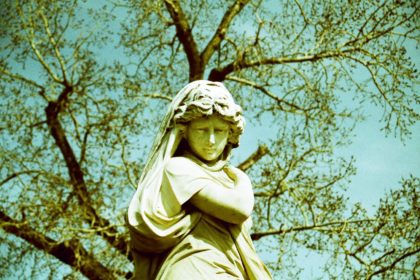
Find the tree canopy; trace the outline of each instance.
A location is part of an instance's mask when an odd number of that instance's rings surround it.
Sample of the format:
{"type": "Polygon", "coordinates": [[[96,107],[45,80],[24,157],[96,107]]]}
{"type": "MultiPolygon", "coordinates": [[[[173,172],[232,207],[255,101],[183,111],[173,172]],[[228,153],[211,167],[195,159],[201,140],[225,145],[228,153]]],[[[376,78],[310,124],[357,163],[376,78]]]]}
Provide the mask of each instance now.
{"type": "Polygon", "coordinates": [[[385,195],[374,214],[370,215],[359,205],[349,205],[343,190],[355,171],[353,159],[337,157],[335,150],[351,141],[352,129],[363,116],[360,109],[372,102],[383,110],[383,131],[405,139],[419,119],[418,69],[407,53],[407,44],[419,44],[419,2],[414,0],[372,1],[251,0],[209,1],[202,0],[126,1],[78,1],[10,0],[2,4],[1,17],[0,91],[1,97],[0,276],[105,279],[130,278],[132,267],[124,218],[128,202],[136,187],[151,141],[168,102],[189,80],[206,79],[224,82],[244,111],[248,122],[256,126],[269,126],[273,133],[257,136],[260,144],[237,165],[252,177],[256,199],[252,237],[258,250],[276,278],[295,279],[304,265],[296,260],[299,250],[313,251],[326,258],[325,277],[335,279],[418,278],[419,226],[418,178],[413,176],[403,179],[400,187],[385,195]]]}

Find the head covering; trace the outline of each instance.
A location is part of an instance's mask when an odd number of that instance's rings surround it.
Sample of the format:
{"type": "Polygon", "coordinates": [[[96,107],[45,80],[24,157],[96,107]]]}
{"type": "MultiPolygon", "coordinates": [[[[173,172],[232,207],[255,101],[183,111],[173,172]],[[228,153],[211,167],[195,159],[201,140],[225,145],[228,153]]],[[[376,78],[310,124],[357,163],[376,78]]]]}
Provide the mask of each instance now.
{"type": "Polygon", "coordinates": [[[173,123],[188,123],[192,120],[198,117],[204,117],[213,115],[217,115],[232,125],[228,141],[233,147],[237,147],[239,144],[239,139],[242,133],[243,133],[245,121],[242,115],[242,108],[234,102],[233,98],[229,91],[221,83],[213,82],[208,82],[198,81],[199,86],[191,89],[188,94],[175,110],[173,118],[173,123]]]}

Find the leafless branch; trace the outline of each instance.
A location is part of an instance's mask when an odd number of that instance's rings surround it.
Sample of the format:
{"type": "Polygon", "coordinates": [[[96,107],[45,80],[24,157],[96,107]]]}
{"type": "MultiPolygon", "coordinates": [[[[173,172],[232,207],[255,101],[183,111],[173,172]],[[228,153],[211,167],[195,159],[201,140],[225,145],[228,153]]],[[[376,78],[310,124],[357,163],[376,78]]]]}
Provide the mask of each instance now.
{"type": "Polygon", "coordinates": [[[201,55],[202,63],[207,64],[210,58],[213,54],[215,50],[219,48],[220,44],[224,38],[228,28],[234,18],[243,8],[250,0],[237,0],[232,6],[228,8],[221,21],[215,33],[203,51],[201,55]]]}
{"type": "Polygon", "coordinates": [[[344,53],[349,53],[354,52],[359,50],[359,47],[352,47],[354,48],[339,49],[335,50],[323,51],[319,53],[314,54],[302,55],[292,55],[285,57],[276,57],[264,58],[256,60],[246,61],[241,57],[237,60],[227,65],[220,69],[214,69],[210,72],[209,79],[216,81],[221,81],[225,80],[228,75],[236,71],[239,71],[244,69],[266,65],[275,65],[295,63],[310,62],[314,62],[325,59],[340,57],[344,53]]]}
{"type": "Polygon", "coordinates": [[[16,221],[0,210],[0,227],[7,232],[25,240],[37,248],[55,257],[64,263],[69,265],[78,270],[90,279],[115,279],[113,273],[96,259],[93,255],[87,252],[79,240],[73,239],[59,242],[48,237],[37,231],[28,225],[25,221],[21,222],[16,221]]]}
{"type": "Polygon", "coordinates": [[[372,279],[373,276],[381,274],[393,268],[401,261],[411,256],[415,255],[420,252],[420,249],[418,249],[411,251],[407,252],[396,259],[389,265],[387,266],[385,266],[369,275],[368,275],[367,279],[369,280],[372,279]]]}
{"type": "MultiPolygon", "coordinates": [[[[67,166],[71,184],[82,208],[85,209],[85,219],[91,223],[93,227],[107,227],[111,224],[109,221],[101,217],[93,206],[84,178],[84,174],[71,146],[67,139],[66,134],[58,118],[61,108],[61,103],[65,101],[67,97],[72,91],[72,87],[66,87],[56,102],[50,102],[45,110],[48,124],[50,132],[62,154],[67,166]]],[[[124,255],[128,256],[128,245],[125,240],[125,239],[118,235],[115,226],[107,232],[100,232],[100,235],[106,239],[107,241],[124,255]]]]}
{"type": "Polygon", "coordinates": [[[171,102],[172,100],[173,99],[169,96],[160,94],[146,94],[143,96],[156,99],[160,99],[171,102]]]}
{"type": "Polygon", "coordinates": [[[26,171],[16,172],[8,176],[0,182],[0,186],[4,185],[4,184],[13,179],[19,176],[24,175],[38,173],[38,174],[42,172],[38,170],[28,170],[26,171]]]}
{"type": "Polygon", "coordinates": [[[254,240],[259,240],[260,238],[275,235],[280,235],[295,232],[299,232],[309,230],[336,230],[338,226],[342,226],[346,224],[357,224],[375,221],[376,220],[370,219],[362,219],[364,220],[337,221],[321,224],[316,224],[305,226],[300,226],[292,227],[285,229],[280,228],[279,230],[273,230],[262,232],[258,232],[251,234],[251,238],[254,240]],[[330,226],[335,226],[335,227],[331,229],[330,226]]]}
{"type": "Polygon", "coordinates": [[[269,153],[268,147],[265,145],[260,145],[256,151],[248,157],[248,158],[238,165],[238,168],[244,171],[245,171],[252,167],[252,165],[253,165],[266,154],[269,153]]]}
{"type": "Polygon", "coordinates": [[[195,80],[201,78],[204,70],[201,61],[201,57],[198,50],[198,47],[193,37],[191,28],[186,17],[178,0],[165,0],[166,6],[173,20],[176,27],[177,32],[177,36],[179,40],[183,46],[190,66],[190,80],[195,80]]]}
{"type": "MultiPolygon", "coordinates": [[[[29,26],[27,27],[26,34],[26,39],[38,60],[38,61],[46,71],[49,75],[55,82],[61,83],[64,81],[58,77],[51,68],[48,64],[38,48],[37,49],[37,45],[35,41],[35,34],[34,29],[35,25],[31,18],[28,19],[29,23],[28,22],[29,26]]],[[[23,12],[21,6],[17,5],[18,14],[19,14],[22,20],[26,18],[23,12]]]]}
{"type": "Polygon", "coordinates": [[[46,100],[48,101],[48,100],[44,93],[44,87],[35,82],[34,81],[23,76],[18,74],[14,74],[7,70],[3,68],[0,68],[0,73],[13,79],[18,80],[27,84],[35,87],[39,89],[39,92],[42,97],[46,100]]]}
{"type": "Polygon", "coordinates": [[[368,63],[358,58],[348,55],[344,55],[342,56],[350,59],[358,63],[367,69],[370,74],[372,80],[375,86],[383,98],[384,100],[390,107],[393,111],[398,111],[395,107],[393,103],[389,100],[386,94],[379,81],[377,76],[372,69],[368,64],[368,63]]]}
{"type": "Polygon", "coordinates": [[[257,84],[257,83],[241,78],[233,76],[227,76],[225,80],[229,80],[237,82],[254,88],[259,90],[269,97],[276,101],[282,109],[281,104],[285,104],[288,106],[300,111],[305,111],[305,109],[304,109],[299,106],[281,98],[268,90],[263,86],[257,84]]]}
{"type": "Polygon", "coordinates": [[[51,44],[54,50],[54,52],[58,61],[59,62],[62,74],[63,80],[67,80],[66,69],[65,62],[60,52],[58,44],[50,30],[49,24],[48,20],[42,10],[38,11],[42,19],[44,26],[44,28],[47,34],[51,44]]]}

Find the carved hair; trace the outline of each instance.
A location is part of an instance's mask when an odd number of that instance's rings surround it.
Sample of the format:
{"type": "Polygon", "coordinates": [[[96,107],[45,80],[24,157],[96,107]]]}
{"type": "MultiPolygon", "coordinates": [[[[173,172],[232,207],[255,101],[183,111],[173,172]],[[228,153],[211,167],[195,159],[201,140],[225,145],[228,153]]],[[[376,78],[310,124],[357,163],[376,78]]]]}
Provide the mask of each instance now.
{"type": "Polygon", "coordinates": [[[191,121],[203,117],[207,117],[213,115],[217,115],[230,124],[230,129],[231,129],[228,141],[233,147],[237,147],[239,144],[239,139],[244,130],[245,121],[242,115],[242,108],[235,103],[231,95],[222,83],[207,81],[197,81],[197,86],[192,88],[188,93],[186,97],[176,109],[173,118],[174,124],[187,124],[191,121]]]}

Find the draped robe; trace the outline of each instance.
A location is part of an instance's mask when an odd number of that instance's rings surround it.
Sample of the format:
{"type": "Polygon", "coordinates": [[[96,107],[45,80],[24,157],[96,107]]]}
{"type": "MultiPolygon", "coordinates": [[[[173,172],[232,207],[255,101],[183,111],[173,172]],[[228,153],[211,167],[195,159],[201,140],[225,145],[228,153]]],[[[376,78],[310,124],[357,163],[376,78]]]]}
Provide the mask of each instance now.
{"type": "Polygon", "coordinates": [[[249,221],[240,225],[231,224],[201,212],[188,203],[189,199],[203,188],[210,182],[215,183],[227,188],[235,188],[235,182],[227,176],[223,169],[228,161],[232,147],[227,145],[221,158],[217,164],[211,168],[192,157],[173,157],[182,138],[182,132],[179,127],[170,125],[175,109],[193,88],[208,82],[204,81],[198,81],[190,84],[178,93],[174,99],[162,123],[160,130],[157,135],[137,189],[129,205],[127,216],[127,224],[131,235],[130,244],[135,267],[133,279],[150,280],[159,279],[163,280],[196,279],[239,279],[262,280],[272,279],[267,269],[257,255],[249,234],[249,221]]]}
{"type": "MultiPolygon", "coordinates": [[[[159,202],[157,207],[160,211],[165,213],[170,217],[178,215],[181,211],[185,211],[185,215],[197,214],[201,215],[196,222],[190,224],[184,237],[174,246],[154,256],[160,258],[153,272],[145,265],[136,269],[149,273],[152,279],[163,279],[167,280],[188,279],[248,279],[257,280],[271,279],[269,272],[256,253],[248,232],[250,220],[241,225],[230,224],[214,217],[199,212],[199,210],[188,204],[188,200],[194,195],[209,184],[216,183],[227,188],[235,188],[234,181],[222,170],[211,170],[191,159],[183,157],[174,157],[167,161],[163,169],[163,174],[159,202]]],[[[147,255],[140,254],[139,258],[147,258],[147,255]]],[[[146,279],[144,274],[140,279],[146,279]]],[[[133,244],[134,250],[137,244],[133,244]]]]}

